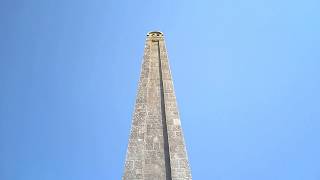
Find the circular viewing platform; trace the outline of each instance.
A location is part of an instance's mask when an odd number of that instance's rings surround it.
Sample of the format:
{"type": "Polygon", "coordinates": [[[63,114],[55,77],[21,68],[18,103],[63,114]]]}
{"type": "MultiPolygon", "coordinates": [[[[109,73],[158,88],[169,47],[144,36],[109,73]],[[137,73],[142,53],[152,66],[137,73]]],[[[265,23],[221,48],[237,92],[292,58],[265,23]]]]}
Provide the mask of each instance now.
{"type": "Polygon", "coordinates": [[[162,37],[163,35],[163,33],[159,31],[150,31],[152,32],[148,32],[147,35],[148,36],[158,37],[162,37]]]}

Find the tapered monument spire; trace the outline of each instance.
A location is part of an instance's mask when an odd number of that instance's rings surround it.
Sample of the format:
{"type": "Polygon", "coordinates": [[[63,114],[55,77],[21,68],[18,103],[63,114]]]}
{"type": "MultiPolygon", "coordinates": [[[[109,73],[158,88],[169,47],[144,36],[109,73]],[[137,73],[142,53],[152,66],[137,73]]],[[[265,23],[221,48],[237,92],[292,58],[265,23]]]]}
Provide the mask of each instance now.
{"type": "Polygon", "coordinates": [[[183,137],[173,84],[166,51],[163,33],[156,31],[147,34],[141,74],[138,91],[133,118],[130,137],[128,146],[123,180],[191,180],[191,173],[189,165],[184,141],[183,137]]]}

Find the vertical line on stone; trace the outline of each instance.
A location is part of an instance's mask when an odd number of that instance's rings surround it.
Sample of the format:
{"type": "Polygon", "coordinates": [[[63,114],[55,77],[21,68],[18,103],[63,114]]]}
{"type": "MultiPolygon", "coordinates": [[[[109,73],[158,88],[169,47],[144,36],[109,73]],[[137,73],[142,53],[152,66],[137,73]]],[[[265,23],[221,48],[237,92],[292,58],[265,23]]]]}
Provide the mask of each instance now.
{"type": "Polygon", "coordinates": [[[160,45],[159,41],[157,41],[158,49],[159,71],[160,81],[160,86],[161,108],[161,112],[163,129],[164,147],[165,164],[166,174],[166,180],[172,180],[171,171],[170,156],[169,147],[168,134],[167,127],[166,114],[164,98],[164,89],[162,73],[162,65],[160,53],[160,45]]]}

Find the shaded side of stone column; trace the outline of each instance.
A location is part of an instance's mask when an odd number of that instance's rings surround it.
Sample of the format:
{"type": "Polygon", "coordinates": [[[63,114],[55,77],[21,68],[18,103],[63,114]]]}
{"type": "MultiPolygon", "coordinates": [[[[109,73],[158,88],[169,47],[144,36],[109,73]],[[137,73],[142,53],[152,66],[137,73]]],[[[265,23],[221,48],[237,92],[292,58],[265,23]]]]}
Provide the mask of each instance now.
{"type": "Polygon", "coordinates": [[[169,149],[170,153],[170,158],[171,172],[172,180],[191,180],[192,178],[185,144],[182,130],[176,98],[174,88],[172,77],[168,60],[168,57],[166,49],[164,40],[159,42],[160,46],[160,54],[162,70],[162,75],[164,91],[164,97],[165,105],[166,117],[168,132],[169,149]]]}

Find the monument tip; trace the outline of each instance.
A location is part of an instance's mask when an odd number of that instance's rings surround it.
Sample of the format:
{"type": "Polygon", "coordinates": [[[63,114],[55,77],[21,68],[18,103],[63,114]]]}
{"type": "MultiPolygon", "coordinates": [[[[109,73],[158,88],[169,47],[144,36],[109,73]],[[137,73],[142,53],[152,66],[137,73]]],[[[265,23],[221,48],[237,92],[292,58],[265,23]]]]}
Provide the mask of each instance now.
{"type": "Polygon", "coordinates": [[[163,36],[163,33],[160,31],[150,31],[152,32],[148,32],[147,35],[148,36],[163,36]]]}

